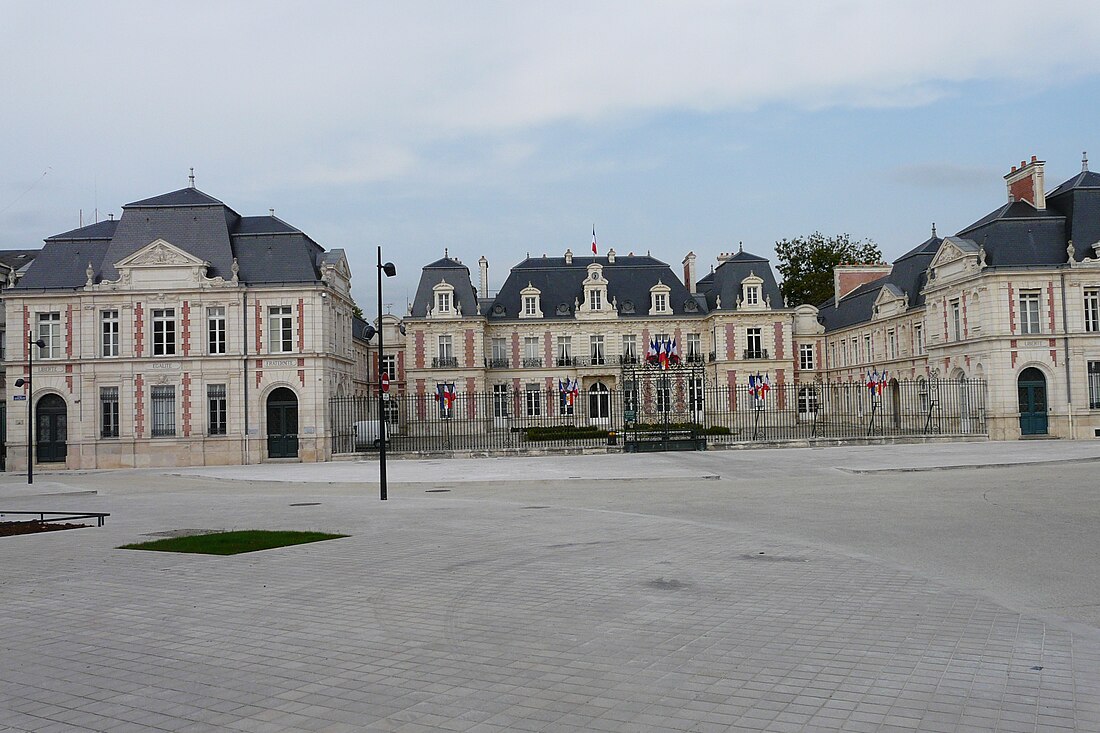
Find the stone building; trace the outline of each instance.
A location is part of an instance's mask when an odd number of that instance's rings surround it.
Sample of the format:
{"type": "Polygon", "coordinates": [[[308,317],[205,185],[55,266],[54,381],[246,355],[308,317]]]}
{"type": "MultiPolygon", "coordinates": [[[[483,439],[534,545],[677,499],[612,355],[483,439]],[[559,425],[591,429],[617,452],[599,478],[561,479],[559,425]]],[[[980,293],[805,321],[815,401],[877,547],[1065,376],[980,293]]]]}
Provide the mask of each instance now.
{"type": "MultiPolygon", "coordinates": [[[[72,468],[95,468],[252,463],[269,459],[317,461],[329,458],[327,407],[331,396],[352,394],[356,367],[349,268],[342,250],[326,251],[305,234],[274,215],[242,216],[192,185],[187,188],[125,205],[120,219],[104,221],[48,238],[39,256],[3,298],[7,329],[5,369],[9,396],[29,395],[36,424],[35,461],[72,468]],[[34,348],[32,390],[12,386],[16,376],[27,378],[28,348],[34,348]],[[31,347],[26,333],[45,345],[31,347]]],[[[9,415],[8,470],[26,468],[26,418],[21,409],[9,415]]]]}

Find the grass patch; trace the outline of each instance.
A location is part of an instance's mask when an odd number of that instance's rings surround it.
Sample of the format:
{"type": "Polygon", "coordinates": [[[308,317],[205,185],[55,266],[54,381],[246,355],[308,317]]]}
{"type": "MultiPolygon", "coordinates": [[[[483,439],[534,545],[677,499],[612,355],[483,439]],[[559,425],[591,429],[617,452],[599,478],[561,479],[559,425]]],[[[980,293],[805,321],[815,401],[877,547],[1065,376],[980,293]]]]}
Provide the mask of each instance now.
{"type": "Polygon", "coordinates": [[[232,555],[338,538],[348,537],[345,535],[316,532],[246,530],[184,536],[121,546],[119,549],[126,549],[221,555],[232,555]]]}

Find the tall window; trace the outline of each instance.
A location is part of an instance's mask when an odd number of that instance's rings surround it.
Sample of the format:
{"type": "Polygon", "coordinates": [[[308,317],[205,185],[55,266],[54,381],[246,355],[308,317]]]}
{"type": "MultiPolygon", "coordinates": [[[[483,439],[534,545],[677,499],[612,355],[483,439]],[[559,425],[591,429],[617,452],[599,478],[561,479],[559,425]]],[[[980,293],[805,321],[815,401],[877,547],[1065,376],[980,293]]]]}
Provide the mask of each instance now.
{"type": "Polygon", "coordinates": [[[524,353],[523,366],[528,367],[538,367],[542,366],[542,359],[540,353],[540,339],[537,337],[524,337],[524,353]]]}
{"type": "Polygon", "coordinates": [[[666,377],[657,380],[655,392],[656,400],[656,412],[663,413],[671,411],[671,380],[666,377]]]}
{"type": "Polygon", "coordinates": [[[923,324],[917,322],[914,326],[914,331],[915,351],[917,355],[923,355],[925,352],[923,329],[923,324]]]}
{"type": "Polygon", "coordinates": [[[757,327],[751,327],[746,329],[746,351],[745,358],[752,359],[756,359],[763,358],[761,328],[757,327]]]}
{"type": "Polygon", "coordinates": [[[605,364],[604,336],[600,335],[592,335],[590,338],[590,349],[591,363],[594,365],[601,365],[605,364]]]}
{"type": "Polygon", "coordinates": [[[207,309],[208,333],[208,354],[226,354],[226,312],[225,307],[211,307],[207,309]]]}
{"type": "Polygon", "coordinates": [[[449,313],[451,310],[451,293],[446,291],[442,292],[438,292],[436,299],[436,311],[441,314],[449,313]]]}
{"type": "Polygon", "coordinates": [[[510,389],[508,384],[497,384],[493,386],[493,414],[495,418],[507,418],[510,413],[510,389]]]}
{"type": "Polygon", "coordinates": [[[535,383],[526,384],[525,399],[526,415],[530,417],[541,416],[541,392],[540,385],[535,383]]]}
{"type": "Polygon", "coordinates": [[[691,412],[699,416],[703,412],[704,406],[704,394],[703,379],[700,377],[692,377],[689,382],[689,400],[691,412]]]}
{"type": "Polygon", "coordinates": [[[153,385],[151,389],[152,434],[154,437],[171,436],[176,435],[175,420],[175,387],[170,385],[153,385]]]}
{"type": "Polygon", "coordinates": [[[1096,289],[1086,289],[1084,292],[1084,319],[1085,331],[1090,332],[1095,332],[1100,331],[1100,290],[1096,289]]]}
{"type": "Polygon", "coordinates": [[[745,286],[745,305],[750,306],[754,306],[759,304],[759,297],[760,289],[756,286],[745,286]]]}
{"type": "Polygon", "coordinates": [[[887,359],[897,359],[897,343],[896,332],[893,330],[887,330],[887,359]]]}
{"type": "Polygon", "coordinates": [[[590,310],[602,310],[602,291],[597,289],[593,289],[589,291],[590,293],[590,310]]]}
{"type": "Polygon", "coordinates": [[[688,362],[702,362],[701,337],[700,333],[689,333],[686,341],[687,350],[686,357],[688,362]]]}
{"type": "Polygon", "coordinates": [[[280,306],[270,306],[269,311],[269,352],[274,353],[288,353],[293,351],[293,323],[292,308],[289,304],[280,306]]]}
{"type": "Polygon", "coordinates": [[[119,436],[119,387],[100,387],[101,434],[101,438],[113,438],[119,436]]]}
{"type": "Polygon", "coordinates": [[[868,334],[864,336],[866,358],[868,362],[874,362],[875,358],[874,353],[873,338],[871,334],[868,334]]]}
{"type": "Polygon", "coordinates": [[[152,310],[153,332],[153,356],[168,356],[176,354],[176,324],[174,307],[165,309],[156,309],[152,310]]]}
{"type": "Polygon", "coordinates": [[[668,302],[666,293],[654,293],[654,308],[655,312],[665,312],[667,309],[667,304],[668,302]]]}
{"type": "Polygon", "coordinates": [[[622,335],[622,355],[626,363],[633,363],[637,358],[637,337],[633,334],[622,335]]]}
{"type": "Polygon", "coordinates": [[[1019,297],[1020,315],[1020,332],[1023,334],[1036,334],[1041,333],[1040,324],[1040,292],[1036,290],[1034,291],[1020,291],[1019,297]]]}
{"type": "Polygon", "coordinates": [[[227,392],[225,384],[209,384],[207,388],[208,414],[208,435],[223,435],[227,433],[227,392]]]}
{"type": "Polygon", "coordinates": [[[53,359],[61,357],[61,329],[60,312],[38,313],[38,339],[45,341],[45,346],[39,349],[39,359],[53,359]]]}
{"type": "Polygon", "coordinates": [[[104,357],[115,357],[119,356],[119,310],[103,310],[101,313],[101,355],[104,357]]]}
{"type": "Polygon", "coordinates": [[[1089,393],[1090,409],[1100,409],[1100,361],[1089,361],[1087,365],[1088,375],[1088,387],[1089,393]]]}
{"type": "Polygon", "coordinates": [[[524,315],[529,316],[533,316],[537,315],[538,309],[538,300],[537,296],[529,295],[524,297],[524,315]]]}
{"type": "Polygon", "coordinates": [[[448,335],[440,335],[438,338],[438,355],[441,360],[450,360],[453,356],[453,351],[452,336],[448,335]]]}
{"type": "Polygon", "coordinates": [[[387,354],[381,357],[381,367],[382,371],[391,381],[396,380],[397,376],[396,363],[396,354],[387,354]]]}
{"type": "Polygon", "coordinates": [[[802,370],[812,370],[815,368],[814,357],[814,345],[811,343],[803,343],[799,345],[799,368],[802,370]]]}
{"type": "Polygon", "coordinates": [[[506,338],[494,337],[491,342],[491,358],[492,362],[489,366],[498,368],[503,367],[508,367],[508,358],[509,360],[506,338]]]}
{"type": "Polygon", "coordinates": [[[559,336],[557,339],[557,353],[558,351],[557,362],[557,366],[568,366],[572,365],[571,337],[567,336],[559,336]]]}
{"type": "Polygon", "coordinates": [[[956,341],[962,339],[961,310],[960,301],[954,298],[949,304],[951,316],[952,331],[951,338],[956,341]]]}

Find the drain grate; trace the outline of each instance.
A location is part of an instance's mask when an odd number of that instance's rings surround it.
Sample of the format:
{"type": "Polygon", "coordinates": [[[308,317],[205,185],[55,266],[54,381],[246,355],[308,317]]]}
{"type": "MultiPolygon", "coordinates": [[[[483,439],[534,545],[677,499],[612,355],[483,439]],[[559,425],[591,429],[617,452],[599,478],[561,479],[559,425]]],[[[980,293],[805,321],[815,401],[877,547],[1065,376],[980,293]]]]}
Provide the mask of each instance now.
{"type": "Polygon", "coordinates": [[[548,506],[534,505],[536,506],[525,506],[520,508],[527,510],[533,510],[546,509],[550,507],[548,506]]]}
{"type": "Polygon", "coordinates": [[[288,506],[295,507],[312,506],[316,506],[321,504],[321,502],[301,502],[297,503],[293,503],[288,506]]]}
{"type": "Polygon", "coordinates": [[[425,493],[441,493],[450,492],[452,489],[439,488],[426,490],[425,489],[425,493]]]}

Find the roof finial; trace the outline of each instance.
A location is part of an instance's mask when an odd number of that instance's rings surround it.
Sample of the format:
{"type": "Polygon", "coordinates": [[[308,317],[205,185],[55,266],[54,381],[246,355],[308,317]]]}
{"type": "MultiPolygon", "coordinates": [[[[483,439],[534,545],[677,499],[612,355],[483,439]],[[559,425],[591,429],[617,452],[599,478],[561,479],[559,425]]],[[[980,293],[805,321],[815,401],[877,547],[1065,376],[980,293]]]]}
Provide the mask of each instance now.
{"type": "Polygon", "coordinates": [[[1082,172],[1088,172],[1088,164],[1087,151],[1082,152],[1082,172]]]}
{"type": "Polygon", "coordinates": [[[194,167],[191,167],[189,177],[189,188],[195,188],[195,184],[194,167]]]}
{"type": "Polygon", "coordinates": [[[937,238],[937,230],[935,222],[932,223],[931,233],[933,238],[937,238]]]}
{"type": "Polygon", "coordinates": [[[739,253],[743,253],[743,241],[739,241],[739,253]]]}
{"type": "Polygon", "coordinates": [[[273,218],[274,218],[275,214],[275,209],[273,208],[269,208],[269,216],[273,218]]]}
{"type": "Polygon", "coordinates": [[[447,247],[445,247],[445,252],[444,259],[449,258],[449,251],[447,247]]]}

